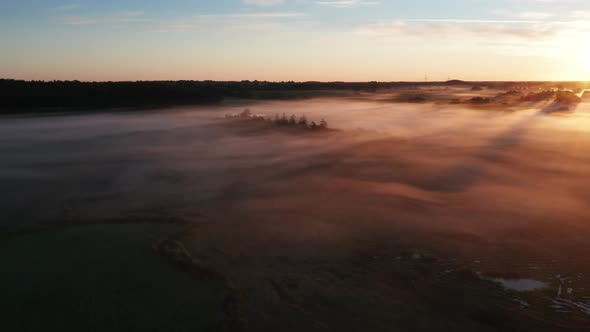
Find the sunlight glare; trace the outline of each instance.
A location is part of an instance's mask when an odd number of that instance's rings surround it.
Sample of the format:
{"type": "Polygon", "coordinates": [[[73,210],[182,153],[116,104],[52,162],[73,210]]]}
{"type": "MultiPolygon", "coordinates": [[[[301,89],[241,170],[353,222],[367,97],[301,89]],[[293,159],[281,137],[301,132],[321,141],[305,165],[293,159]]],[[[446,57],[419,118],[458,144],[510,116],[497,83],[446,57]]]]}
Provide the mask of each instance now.
{"type": "Polygon", "coordinates": [[[584,74],[590,74],[590,45],[584,45],[580,51],[578,58],[583,70],[584,70],[584,74]]]}

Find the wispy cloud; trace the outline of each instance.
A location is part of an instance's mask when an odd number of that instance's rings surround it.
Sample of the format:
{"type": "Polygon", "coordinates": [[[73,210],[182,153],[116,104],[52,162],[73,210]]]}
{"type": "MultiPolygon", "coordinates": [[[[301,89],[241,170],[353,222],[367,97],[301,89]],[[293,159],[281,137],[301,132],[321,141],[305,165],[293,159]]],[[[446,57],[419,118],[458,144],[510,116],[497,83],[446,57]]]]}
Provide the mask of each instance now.
{"type": "Polygon", "coordinates": [[[360,6],[365,6],[376,5],[380,4],[380,1],[376,1],[354,0],[335,0],[333,1],[315,1],[314,3],[318,5],[325,6],[327,6],[337,8],[348,8],[360,6]]]}
{"type": "Polygon", "coordinates": [[[63,24],[72,25],[82,25],[105,24],[113,24],[149,22],[153,20],[146,17],[144,12],[140,11],[123,11],[115,14],[104,16],[71,15],[58,17],[57,21],[63,24]]]}
{"type": "Polygon", "coordinates": [[[99,20],[95,18],[87,16],[83,16],[73,15],[72,16],[68,16],[60,17],[58,20],[60,23],[70,25],[89,25],[96,24],[100,21],[99,20]]]}
{"type": "Polygon", "coordinates": [[[377,21],[357,26],[354,32],[366,39],[370,37],[394,41],[401,44],[406,43],[413,43],[418,46],[426,42],[435,54],[438,48],[449,50],[468,50],[509,57],[521,56],[528,57],[540,57],[556,61],[563,62],[566,54],[574,60],[578,54],[586,54],[583,50],[586,41],[590,35],[590,21],[582,19],[570,19],[561,21],[531,20],[500,20],[478,19],[426,19],[377,21]]]}
{"type": "Polygon", "coordinates": [[[281,4],[285,3],[285,0],[242,0],[242,4],[243,3],[247,5],[264,6],[272,6],[281,4]]]}
{"type": "Polygon", "coordinates": [[[52,10],[57,11],[69,11],[74,10],[80,8],[80,5],[76,3],[71,3],[73,4],[66,4],[62,5],[52,8],[52,10]]]}
{"type": "Polygon", "coordinates": [[[526,11],[528,12],[523,12],[518,14],[517,17],[524,19],[542,20],[550,18],[554,16],[552,13],[544,12],[530,12],[526,11]]]}
{"type": "Polygon", "coordinates": [[[443,36],[455,39],[469,39],[480,38],[484,40],[497,37],[528,40],[536,40],[549,38],[561,32],[569,26],[568,22],[547,22],[535,20],[500,20],[478,19],[412,19],[410,20],[399,20],[375,22],[358,26],[355,31],[360,34],[378,35],[387,36],[412,36],[416,37],[425,36],[430,38],[433,36],[443,36]]]}
{"type": "Polygon", "coordinates": [[[243,12],[241,13],[213,14],[207,14],[197,15],[194,17],[201,18],[217,18],[221,19],[226,18],[232,18],[255,19],[264,19],[285,18],[289,18],[307,16],[307,14],[300,12],[243,12]]]}
{"type": "Polygon", "coordinates": [[[159,32],[176,31],[183,31],[201,28],[209,28],[215,30],[229,30],[233,31],[246,30],[271,31],[279,28],[291,21],[300,21],[296,19],[308,17],[307,13],[284,11],[266,11],[264,12],[244,12],[230,13],[208,14],[198,14],[185,19],[179,19],[172,22],[160,22],[154,30],[159,32]]]}
{"type": "Polygon", "coordinates": [[[554,16],[554,14],[549,12],[541,11],[527,11],[521,12],[515,11],[511,11],[504,9],[497,9],[492,11],[491,10],[491,14],[508,18],[520,19],[525,20],[543,20],[548,19],[554,16]]]}
{"type": "Polygon", "coordinates": [[[574,19],[590,19],[590,10],[577,10],[570,13],[570,17],[574,19]]]}
{"type": "MultiPolygon", "coordinates": [[[[143,23],[148,30],[161,32],[172,31],[186,31],[195,29],[234,30],[248,30],[271,31],[280,27],[287,20],[291,20],[306,17],[307,13],[292,11],[249,11],[211,14],[198,14],[183,18],[165,19],[154,17],[147,17],[143,11],[123,11],[106,15],[90,15],[78,14],[72,11],[78,7],[72,6],[70,11],[54,18],[55,21],[61,24],[76,26],[89,25],[108,25],[119,28],[127,25],[143,23]]],[[[244,1],[245,3],[259,5],[283,2],[274,0],[269,0],[265,1],[244,1]]]]}

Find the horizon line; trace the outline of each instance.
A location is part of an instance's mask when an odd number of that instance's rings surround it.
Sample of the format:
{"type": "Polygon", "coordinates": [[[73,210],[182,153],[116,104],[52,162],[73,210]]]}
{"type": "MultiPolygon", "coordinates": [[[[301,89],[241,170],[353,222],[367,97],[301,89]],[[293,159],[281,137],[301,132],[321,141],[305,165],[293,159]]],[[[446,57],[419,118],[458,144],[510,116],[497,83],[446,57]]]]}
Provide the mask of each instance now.
{"type": "Polygon", "coordinates": [[[501,80],[469,80],[453,79],[437,81],[413,81],[409,80],[391,81],[379,81],[375,80],[369,81],[316,81],[318,80],[302,81],[287,80],[280,81],[258,80],[213,80],[207,79],[197,80],[199,79],[191,80],[184,79],[150,80],[82,80],[74,79],[62,80],[58,79],[48,80],[20,79],[12,78],[0,78],[0,81],[42,82],[44,83],[61,82],[96,83],[122,83],[159,82],[194,82],[227,83],[290,83],[294,84],[309,83],[324,83],[322,84],[333,83],[355,84],[364,83],[418,83],[422,84],[445,83],[453,82],[474,83],[590,83],[590,79],[585,81],[583,80],[501,80]]]}

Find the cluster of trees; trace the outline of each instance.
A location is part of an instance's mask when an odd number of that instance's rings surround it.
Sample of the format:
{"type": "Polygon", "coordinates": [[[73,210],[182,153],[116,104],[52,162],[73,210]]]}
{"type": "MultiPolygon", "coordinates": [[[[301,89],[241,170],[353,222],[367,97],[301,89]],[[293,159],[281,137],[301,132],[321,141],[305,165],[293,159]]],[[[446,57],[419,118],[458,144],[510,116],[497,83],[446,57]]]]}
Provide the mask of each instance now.
{"type": "Polygon", "coordinates": [[[407,99],[408,102],[411,103],[422,103],[427,101],[426,97],[425,97],[421,95],[417,96],[412,96],[407,99]]]}
{"type": "Polygon", "coordinates": [[[272,120],[272,122],[278,125],[287,126],[298,126],[303,128],[312,129],[327,129],[328,127],[327,121],[323,118],[318,124],[314,121],[309,122],[305,115],[298,118],[295,115],[287,116],[284,112],[280,117],[277,113],[272,120]]]}
{"type": "Polygon", "coordinates": [[[578,89],[585,89],[590,88],[590,83],[586,82],[553,82],[533,81],[528,82],[492,82],[486,83],[489,88],[499,89],[503,90],[526,91],[535,91],[544,90],[546,91],[555,89],[559,90],[563,90],[567,89],[576,91],[578,89]]]}
{"type": "MultiPolygon", "coordinates": [[[[553,100],[553,102],[557,103],[572,104],[576,104],[581,102],[581,98],[572,91],[545,90],[540,92],[530,93],[520,97],[520,102],[536,102],[549,101],[553,100]]],[[[489,98],[481,97],[474,97],[470,99],[470,103],[475,104],[485,104],[489,103],[493,101],[499,101],[503,99],[508,98],[519,95],[519,93],[515,91],[510,91],[504,94],[500,94],[493,99],[489,98]]]]}
{"type": "Polygon", "coordinates": [[[491,102],[492,101],[490,98],[482,97],[477,96],[479,97],[474,97],[469,100],[470,103],[473,104],[479,104],[477,105],[487,104],[491,102]]]}
{"type": "Polygon", "coordinates": [[[536,93],[531,93],[527,95],[522,97],[521,100],[527,102],[538,102],[545,101],[553,99],[557,103],[576,104],[581,102],[581,98],[571,91],[546,90],[536,93]]]}
{"type": "Polygon", "coordinates": [[[308,121],[307,117],[304,115],[297,117],[294,115],[288,116],[284,113],[281,115],[277,114],[272,118],[266,118],[265,116],[252,113],[250,109],[246,109],[238,114],[226,115],[226,118],[236,118],[252,120],[259,121],[267,121],[280,126],[295,126],[306,129],[328,129],[328,125],[327,121],[323,118],[318,124],[314,121],[308,121]]]}
{"type": "Polygon", "coordinates": [[[569,91],[560,91],[556,93],[555,102],[559,103],[572,104],[577,104],[581,102],[582,98],[577,95],[573,92],[569,91]]]}
{"type": "Polygon", "coordinates": [[[555,98],[556,94],[556,91],[552,90],[543,90],[545,91],[530,93],[526,95],[521,98],[521,101],[528,102],[539,102],[549,100],[555,98]]]}
{"type": "Polygon", "coordinates": [[[0,110],[5,112],[26,108],[34,108],[38,110],[45,108],[92,108],[115,107],[156,106],[161,105],[215,103],[222,100],[223,91],[213,88],[203,89],[180,82],[95,82],[61,81],[46,82],[42,81],[27,81],[0,80],[0,110]]]}
{"type": "Polygon", "coordinates": [[[266,119],[263,115],[259,115],[252,113],[248,108],[239,113],[229,114],[228,114],[224,117],[229,118],[236,118],[252,120],[257,120],[266,121],[266,119]]]}
{"type": "Polygon", "coordinates": [[[5,112],[16,111],[20,109],[34,108],[38,111],[44,108],[52,109],[57,108],[93,108],[150,106],[213,103],[219,102],[226,98],[265,99],[286,99],[299,98],[303,95],[293,92],[298,91],[360,90],[374,91],[378,89],[407,85],[410,83],[346,82],[282,82],[248,81],[229,82],[219,81],[156,81],[100,82],[60,81],[29,81],[6,79],[0,79],[0,111],[5,112]]]}

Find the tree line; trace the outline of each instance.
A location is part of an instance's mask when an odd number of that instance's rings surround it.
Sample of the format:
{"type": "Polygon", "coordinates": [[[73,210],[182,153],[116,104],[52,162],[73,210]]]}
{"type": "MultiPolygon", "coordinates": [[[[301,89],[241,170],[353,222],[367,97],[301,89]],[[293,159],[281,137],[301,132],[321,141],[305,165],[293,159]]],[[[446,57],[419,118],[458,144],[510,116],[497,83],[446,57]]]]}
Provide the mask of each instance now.
{"type": "Polygon", "coordinates": [[[152,106],[188,104],[219,103],[225,98],[261,99],[293,99],[306,98],[304,91],[326,91],[337,90],[370,91],[398,86],[405,86],[411,83],[347,82],[291,82],[243,81],[226,82],[222,81],[146,81],[112,82],[48,81],[30,81],[6,79],[0,79],[0,111],[7,112],[13,110],[32,108],[73,108],[80,107],[93,108],[116,107],[152,106]]]}
{"type": "MultiPolygon", "coordinates": [[[[541,82],[465,82],[456,80],[443,82],[306,82],[230,81],[146,81],[112,82],[48,81],[29,81],[6,79],[0,79],[0,112],[18,112],[24,109],[33,109],[37,111],[60,109],[135,107],[192,104],[219,103],[225,98],[258,99],[301,99],[316,95],[304,93],[311,91],[321,92],[332,91],[340,91],[375,92],[379,90],[411,87],[444,85],[453,86],[459,85],[468,87],[474,85],[499,88],[530,89],[548,84],[541,82]]],[[[578,83],[562,83],[563,87],[589,88],[578,83]]]]}

